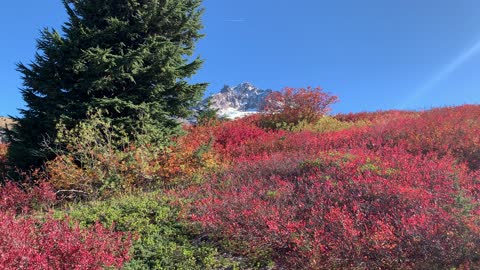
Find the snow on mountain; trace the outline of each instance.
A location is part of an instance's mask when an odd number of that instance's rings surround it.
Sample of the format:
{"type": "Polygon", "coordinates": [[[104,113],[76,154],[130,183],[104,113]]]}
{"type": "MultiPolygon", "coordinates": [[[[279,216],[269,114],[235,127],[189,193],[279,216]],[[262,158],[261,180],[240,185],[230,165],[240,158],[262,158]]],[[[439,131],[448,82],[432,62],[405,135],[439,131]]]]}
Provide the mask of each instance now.
{"type": "Polygon", "coordinates": [[[218,109],[218,116],[224,117],[232,119],[245,116],[251,114],[258,113],[266,96],[272,92],[272,90],[263,90],[256,87],[249,83],[243,83],[234,87],[224,86],[219,93],[215,94],[210,97],[212,108],[218,109]]]}

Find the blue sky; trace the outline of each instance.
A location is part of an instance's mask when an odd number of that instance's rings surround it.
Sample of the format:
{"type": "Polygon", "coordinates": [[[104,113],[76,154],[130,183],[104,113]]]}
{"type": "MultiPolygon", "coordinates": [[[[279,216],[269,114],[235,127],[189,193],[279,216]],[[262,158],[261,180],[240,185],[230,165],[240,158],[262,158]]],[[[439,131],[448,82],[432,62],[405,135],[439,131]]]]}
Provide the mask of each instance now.
{"type": "MultiPolygon", "coordinates": [[[[261,88],[281,89],[286,86],[294,87],[319,86],[340,97],[340,102],[334,106],[334,112],[351,112],[393,109],[427,109],[435,106],[456,105],[466,103],[480,103],[480,0],[420,0],[338,0],[334,1],[312,0],[205,0],[204,31],[206,37],[198,43],[197,52],[206,62],[192,81],[210,82],[209,93],[216,92],[225,84],[234,85],[247,81],[261,88]]],[[[15,63],[20,62],[28,63],[33,57],[35,50],[35,41],[41,28],[52,27],[59,29],[66,17],[60,0],[39,1],[35,0],[18,0],[4,2],[0,11],[0,92],[0,115],[17,115],[17,108],[25,106],[18,90],[21,86],[20,74],[15,71],[15,63]]]]}

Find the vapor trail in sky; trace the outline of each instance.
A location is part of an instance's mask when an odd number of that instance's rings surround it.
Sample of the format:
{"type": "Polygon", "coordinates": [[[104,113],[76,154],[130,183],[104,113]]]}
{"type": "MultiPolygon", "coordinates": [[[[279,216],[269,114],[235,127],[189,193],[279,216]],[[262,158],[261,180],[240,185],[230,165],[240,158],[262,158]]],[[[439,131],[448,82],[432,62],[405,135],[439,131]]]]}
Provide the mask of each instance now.
{"type": "Polygon", "coordinates": [[[438,85],[439,83],[464,64],[468,60],[477,54],[480,50],[480,39],[474,45],[470,47],[465,50],[457,57],[453,59],[450,63],[445,66],[436,74],[414,92],[410,96],[405,99],[403,103],[399,104],[398,108],[404,109],[414,105],[418,100],[425,97],[425,95],[432,91],[434,87],[438,85]]]}

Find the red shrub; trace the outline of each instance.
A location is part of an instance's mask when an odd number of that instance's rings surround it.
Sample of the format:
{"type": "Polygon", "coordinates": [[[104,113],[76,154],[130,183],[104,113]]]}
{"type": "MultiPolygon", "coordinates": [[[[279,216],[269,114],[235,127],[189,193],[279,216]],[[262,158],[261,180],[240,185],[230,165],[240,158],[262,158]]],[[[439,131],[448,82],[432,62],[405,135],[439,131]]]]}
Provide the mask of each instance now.
{"type": "Polygon", "coordinates": [[[480,106],[466,105],[458,107],[435,109],[423,112],[402,112],[394,111],[351,116],[371,123],[367,126],[359,126],[335,132],[318,133],[312,132],[265,131],[257,128],[260,116],[228,122],[211,129],[215,141],[214,148],[222,162],[227,161],[234,165],[231,170],[213,177],[202,186],[186,190],[185,196],[198,199],[193,205],[191,218],[203,224],[204,228],[220,237],[233,240],[250,253],[270,252],[278,263],[288,268],[337,269],[353,268],[364,269],[434,269],[479,267],[480,256],[477,251],[480,247],[480,181],[480,106]]]}
{"type": "Polygon", "coordinates": [[[120,268],[127,259],[131,244],[130,239],[125,238],[124,234],[110,231],[98,224],[88,230],[81,230],[76,226],[71,228],[67,221],[60,221],[49,218],[41,224],[38,220],[31,218],[17,218],[13,215],[8,213],[0,213],[0,269],[103,269],[107,267],[115,267],[120,268]]]}
{"type": "Polygon", "coordinates": [[[218,131],[215,134],[215,149],[224,157],[228,159],[242,157],[250,154],[251,145],[258,145],[259,141],[270,142],[275,138],[285,133],[282,131],[277,132],[271,131],[266,131],[258,127],[251,121],[254,118],[248,118],[228,122],[219,127],[218,131]]]}
{"type": "Polygon", "coordinates": [[[338,147],[343,147],[351,145],[358,147],[366,147],[374,149],[379,149],[386,146],[392,147],[396,146],[401,147],[414,154],[418,154],[435,153],[440,156],[451,154],[461,162],[465,162],[469,164],[470,169],[475,170],[480,168],[480,128],[480,106],[464,105],[464,106],[435,109],[420,113],[415,117],[408,116],[389,119],[377,120],[376,124],[365,130],[360,130],[340,131],[338,134],[342,137],[339,141],[336,138],[330,139],[330,143],[338,147]]]}
{"type": "Polygon", "coordinates": [[[421,154],[434,153],[440,157],[446,155],[452,155],[460,162],[466,162],[472,171],[480,168],[480,115],[480,106],[467,105],[458,107],[437,109],[416,113],[402,113],[394,111],[387,113],[379,113],[374,117],[375,121],[369,126],[355,127],[335,132],[315,133],[309,131],[299,132],[290,132],[266,133],[259,130],[252,124],[245,122],[233,122],[225,124],[220,142],[227,141],[228,143],[221,143],[222,149],[222,155],[248,160],[250,156],[269,154],[277,152],[302,152],[313,153],[331,150],[346,150],[356,148],[363,148],[373,150],[378,150],[384,147],[400,147],[413,154],[421,154]],[[237,129],[228,129],[233,125],[237,129]]]}
{"type": "Polygon", "coordinates": [[[26,192],[20,188],[17,184],[11,182],[7,182],[4,186],[0,188],[0,212],[13,212],[18,214],[23,213],[23,214],[27,213],[34,208],[51,205],[56,199],[56,196],[49,184],[43,183],[33,188],[28,192],[26,192]]]}
{"type": "Polygon", "coordinates": [[[98,224],[87,230],[79,229],[78,225],[71,227],[68,220],[59,221],[47,216],[44,221],[31,216],[33,209],[47,206],[55,201],[55,194],[47,184],[42,184],[26,192],[21,189],[15,184],[8,182],[0,190],[0,269],[103,269],[107,267],[121,267],[128,258],[131,241],[125,234],[114,232],[98,224]]]}
{"type": "Polygon", "coordinates": [[[263,117],[262,121],[267,128],[279,128],[276,125],[280,124],[295,125],[303,121],[310,123],[317,121],[320,117],[330,111],[330,105],[336,102],[338,98],[322,91],[324,90],[318,87],[314,88],[309,87],[307,88],[285,88],[279,92],[273,92],[267,96],[263,105],[263,111],[266,115],[263,117]]]}
{"type": "Polygon", "coordinates": [[[208,182],[195,194],[187,190],[188,195],[205,197],[194,203],[192,219],[201,223],[209,231],[245,244],[246,251],[254,253],[263,250],[270,253],[279,265],[300,269],[389,269],[448,268],[477,263],[480,258],[476,252],[480,246],[479,193],[478,174],[469,174],[465,167],[457,165],[448,155],[439,160],[435,155],[422,156],[409,154],[399,148],[384,148],[376,153],[366,150],[352,150],[348,153],[329,152],[310,156],[303,154],[277,154],[241,164],[231,172],[222,174],[208,182]]]}
{"type": "Polygon", "coordinates": [[[389,110],[387,111],[365,112],[356,113],[340,114],[335,115],[334,118],[340,121],[347,122],[352,122],[365,121],[374,123],[377,121],[388,119],[390,120],[398,118],[411,117],[415,117],[418,113],[411,111],[389,110]]]}

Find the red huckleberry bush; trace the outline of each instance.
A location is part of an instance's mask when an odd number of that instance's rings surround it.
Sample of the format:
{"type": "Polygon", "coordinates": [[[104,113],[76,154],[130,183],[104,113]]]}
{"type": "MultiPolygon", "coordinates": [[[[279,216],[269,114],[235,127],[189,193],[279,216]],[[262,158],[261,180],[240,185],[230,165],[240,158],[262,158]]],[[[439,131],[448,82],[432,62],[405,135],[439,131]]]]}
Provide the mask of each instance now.
{"type": "MultiPolygon", "coordinates": [[[[322,116],[335,99],[317,89],[318,100],[311,89],[287,90],[274,99],[269,112],[231,121],[218,121],[196,126],[184,126],[185,136],[176,137],[170,147],[159,150],[133,145],[113,156],[99,148],[91,167],[70,167],[76,162],[47,163],[47,183],[25,188],[7,181],[0,190],[0,269],[95,269],[168,265],[176,265],[181,261],[188,265],[220,266],[224,260],[218,251],[232,253],[236,266],[239,261],[262,267],[272,264],[275,269],[480,269],[480,106],[474,104],[415,112],[391,111],[329,116],[322,116]],[[117,203],[107,203],[96,210],[94,215],[84,213],[89,205],[76,212],[69,208],[70,216],[78,219],[80,227],[67,217],[62,221],[52,219],[52,206],[62,211],[51,186],[63,189],[81,189],[83,176],[93,181],[89,188],[98,189],[96,183],[117,181],[123,185],[112,185],[105,198],[125,192],[158,189],[168,197],[169,206],[156,203],[153,198],[146,200],[127,199],[119,211],[117,203]],[[316,115],[309,118],[310,110],[285,112],[296,108],[296,103],[307,107],[320,100],[316,115]],[[129,234],[116,232],[114,229],[139,233],[141,241],[134,241],[131,261],[129,255],[132,244],[129,234]],[[216,247],[205,249],[204,244],[216,247]]],[[[88,146],[84,153],[90,154],[88,146]]]]}
{"type": "Polygon", "coordinates": [[[103,269],[107,267],[113,267],[120,268],[129,257],[130,240],[121,233],[117,233],[105,228],[98,224],[87,230],[80,229],[77,225],[72,227],[65,221],[60,221],[49,218],[42,222],[33,218],[18,218],[10,213],[0,213],[0,269],[103,269]]]}
{"type": "Polygon", "coordinates": [[[26,214],[30,212],[34,208],[38,208],[47,207],[55,202],[56,196],[49,184],[44,182],[33,188],[28,192],[26,192],[20,188],[17,184],[7,181],[5,185],[0,188],[0,212],[12,212],[18,214],[26,214]]]}
{"type": "Polygon", "coordinates": [[[472,174],[462,165],[456,165],[452,157],[446,156],[440,159],[433,155],[412,155],[398,148],[386,148],[376,152],[360,149],[344,152],[326,152],[315,155],[276,155],[240,164],[232,171],[218,175],[196,192],[201,198],[194,203],[191,219],[199,222],[210,232],[240,242],[248,254],[263,250],[269,253],[279,265],[299,269],[442,269],[473,264],[477,265],[480,258],[478,252],[480,237],[478,197],[479,193],[478,174],[472,174]]]}
{"type": "MultiPolygon", "coordinates": [[[[243,120],[235,121],[228,126],[241,125],[236,133],[246,130],[240,136],[247,136],[249,140],[244,140],[234,141],[233,146],[226,150],[226,156],[233,156],[243,159],[248,159],[252,156],[268,154],[279,152],[300,152],[315,153],[320,151],[341,150],[347,150],[357,148],[363,148],[376,151],[385,147],[399,147],[414,155],[421,154],[434,153],[440,157],[449,154],[456,158],[460,162],[466,162],[471,170],[476,170],[480,168],[480,121],[480,106],[465,105],[458,107],[450,107],[415,113],[400,113],[395,111],[388,113],[379,113],[374,117],[368,117],[373,119],[370,125],[354,127],[334,132],[318,133],[309,131],[293,132],[270,132],[269,137],[258,131],[253,133],[248,131],[253,127],[248,127],[249,123],[243,120]]],[[[227,127],[226,134],[231,131],[227,127]]]]}
{"type": "Polygon", "coordinates": [[[50,205],[55,199],[55,194],[47,184],[42,184],[26,192],[13,183],[7,182],[5,186],[0,188],[0,269],[103,269],[107,267],[120,268],[129,258],[129,252],[131,245],[131,238],[123,233],[113,231],[97,224],[88,229],[80,229],[78,225],[71,226],[68,220],[55,220],[48,214],[43,218],[35,218],[33,210],[50,205]]]}
{"type": "Polygon", "coordinates": [[[261,122],[264,127],[273,129],[282,128],[290,128],[302,122],[311,123],[317,121],[321,117],[330,111],[330,105],[334,103],[338,100],[338,97],[325,93],[321,87],[313,88],[309,87],[305,88],[290,88],[288,87],[279,92],[273,92],[266,97],[262,109],[264,115],[261,122]]]}

